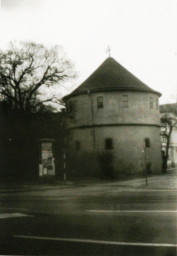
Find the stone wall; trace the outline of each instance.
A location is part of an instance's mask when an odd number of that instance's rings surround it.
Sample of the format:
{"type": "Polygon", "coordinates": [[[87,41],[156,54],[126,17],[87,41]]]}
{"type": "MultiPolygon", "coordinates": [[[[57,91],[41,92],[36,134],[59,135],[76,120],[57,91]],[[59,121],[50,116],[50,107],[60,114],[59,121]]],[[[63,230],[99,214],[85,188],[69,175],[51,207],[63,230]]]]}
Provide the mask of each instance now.
{"type": "MultiPolygon", "coordinates": [[[[94,150],[93,135],[93,129],[88,128],[82,129],[76,129],[72,131],[72,138],[70,142],[71,155],[74,155],[74,158],[81,158],[82,155],[94,155],[98,157],[96,161],[94,158],[94,166],[97,160],[97,166],[101,166],[99,162],[99,155],[104,155],[102,156],[110,155],[112,156],[112,160],[114,171],[115,176],[122,174],[143,174],[145,167],[145,146],[144,139],[149,137],[150,141],[150,148],[146,148],[146,162],[149,166],[149,173],[157,173],[161,171],[161,149],[159,131],[159,127],[137,126],[119,126],[115,127],[99,127],[95,128],[95,148],[94,150]],[[107,138],[111,138],[113,143],[113,148],[109,150],[105,149],[105,141],[107,138]],[[76,148],[76,141],[80,141],[80,148],[78,151],[76,148]]],[[[90,162],[88,166],[87,158],[85,161],[85,169],[89,166],[91,170],[90,162]]],[[[85,172],[86,170],[82,170],[85,172]]]]}

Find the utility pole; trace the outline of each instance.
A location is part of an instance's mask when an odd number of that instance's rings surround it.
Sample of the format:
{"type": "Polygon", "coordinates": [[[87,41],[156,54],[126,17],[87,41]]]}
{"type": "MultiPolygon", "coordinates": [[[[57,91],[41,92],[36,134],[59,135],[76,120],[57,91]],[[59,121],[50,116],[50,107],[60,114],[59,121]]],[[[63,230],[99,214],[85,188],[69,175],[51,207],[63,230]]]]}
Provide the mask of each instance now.
{"type": "Polygon", "coordinates": [[[149,138],[145,138],[144,141],[145,144],[144,149],[144,156],[145,160],[144,158],[145,164],[145,183],[147,187],[148,184],[148,177],[147,162],[147,148],[150,148],[150,139],[149,138]]]}
{"type": "Polygon", "coordinates": [[[66,154],[64,151],[63,156],[63,162],[64,176],[64,180],[66,183],[67,178],[66,169],[66,154]]]}

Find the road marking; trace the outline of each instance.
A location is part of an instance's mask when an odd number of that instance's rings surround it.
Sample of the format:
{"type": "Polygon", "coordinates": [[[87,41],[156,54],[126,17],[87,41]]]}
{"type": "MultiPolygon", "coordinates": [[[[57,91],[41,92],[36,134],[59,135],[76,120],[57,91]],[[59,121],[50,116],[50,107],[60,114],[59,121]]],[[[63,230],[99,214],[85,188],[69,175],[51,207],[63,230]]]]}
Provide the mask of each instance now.
{"type": "Polygon", "coordinates": [[[21,211],[28,210],[25,208],[11,207],[2,207],[4,206],[0,207],[0,209],[7,210],[16,210],[21,211]]]}
{"type": "Polygon", "coordinates": [[[0,219],[10,218],[23,217],[32,217],[34,216],[20,213],[0,213],[0,219]]]}
{"type": "Polygon", "coordinates": [[[115,245],[120,246],[118,245],[131,246],[154,247],[177,247],[177,244],[156,243],[147,243],[129,242],[123,242],[113,241],[99,240],[85,239],[67,238],[48,237],[34,236],[16,235],[15,235],[14,237],[16,238],[29,239],[41,240],[56,241],[70,242],[81,243],[101,244],[110,245],[115,245]]]}
{"type": "Polygon", "coordinates": [[[177,213],[177,210],[86,210],[86,212],[95,213],[177,213]]]}

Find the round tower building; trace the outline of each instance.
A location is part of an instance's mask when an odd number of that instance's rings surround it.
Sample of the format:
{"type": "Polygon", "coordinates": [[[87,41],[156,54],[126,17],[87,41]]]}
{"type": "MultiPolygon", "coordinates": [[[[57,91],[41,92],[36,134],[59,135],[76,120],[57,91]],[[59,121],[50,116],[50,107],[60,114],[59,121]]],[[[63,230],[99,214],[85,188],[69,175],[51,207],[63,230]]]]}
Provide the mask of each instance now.
{"type": "Polygon", "coordinates": [[[68,143],[68,147],[70,163],[70,169],[73,169],[73,173],[80,175],[96,176],[102,173],[108,175],[111,171],[111,175],[130,174],[142,174],[143,172],[156,173],[161,170],[161,156],[160,129],[159,98],[161,94],[147,86],[128,71],[112,58],[108,57],[103,63],[93,74],[74,91],[69,95],[64,98],[68,110],[73,112],[72,118],[68,119],[68,128],[69,132],[68,143]]]}

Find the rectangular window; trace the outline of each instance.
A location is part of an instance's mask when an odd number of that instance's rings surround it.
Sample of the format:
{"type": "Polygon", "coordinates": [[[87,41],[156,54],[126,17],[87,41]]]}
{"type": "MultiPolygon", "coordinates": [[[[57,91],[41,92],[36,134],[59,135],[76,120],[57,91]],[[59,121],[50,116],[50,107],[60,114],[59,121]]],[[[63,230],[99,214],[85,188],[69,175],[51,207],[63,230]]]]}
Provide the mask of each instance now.
{"type": "Polygon", "coordinates": [[[145,138],[145,148],[150,148],[150,139],[149,138],[145,138]]]}
{"type": "Polygon", "coordinates": [[[156,108],[158,111],[159,107],[158,98],[156,98],[156,108]]]}
{"type": "Polygon", "coordinates": [[[113,149],[113,140],[111,138],[107,138],[106,140],[105,138],[105,149],[109,150],[112,149],[113,149]]]}
{"type": "Polygon", "coordinates": [[[81,147],[80,141],[76,141],[76,150],[79,151],[81,147]]]}
{"type": "Polygon", "coordinates": [[[122,95],[122,107],[124,108],[128,108],[128,95],[122,95]]]}
{"type": "Polygon", "coordinates": [[[154,102],[153,97],[150,97],[150,108],[153,109],[154,107],[154,102]]]}
{"type": "Polygon", "coordinates": [[[97,107],[98,109],[103,108],[103,96],[98,96],[97,99],[97,107]]]}

